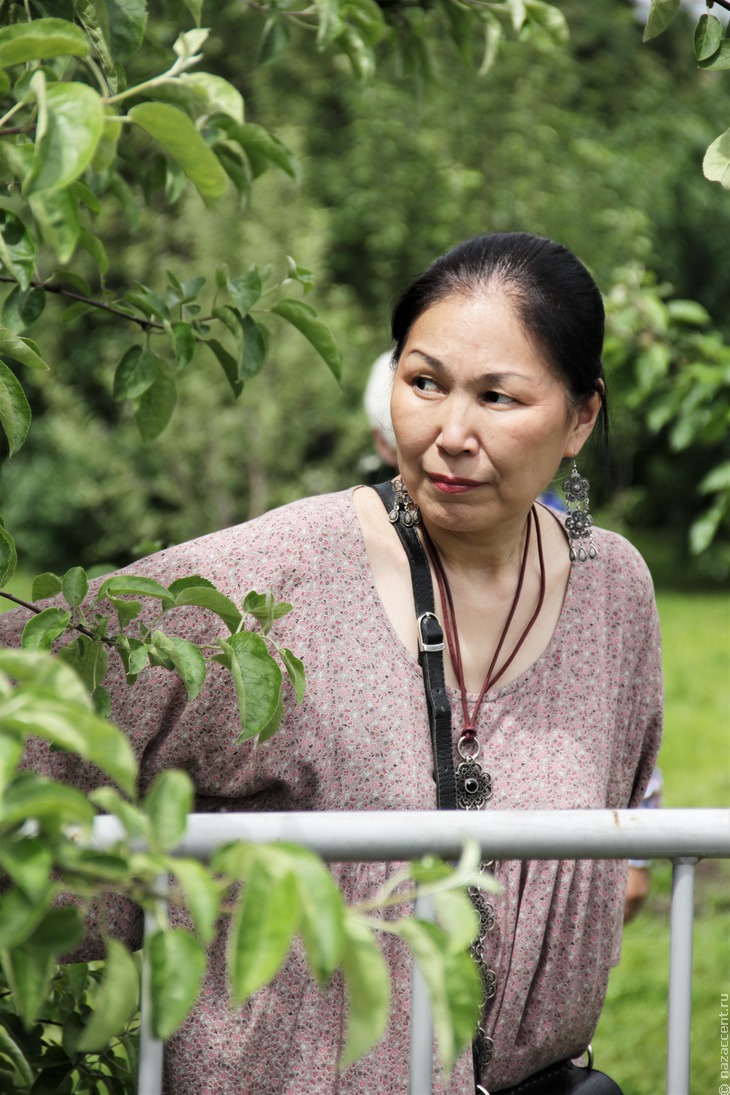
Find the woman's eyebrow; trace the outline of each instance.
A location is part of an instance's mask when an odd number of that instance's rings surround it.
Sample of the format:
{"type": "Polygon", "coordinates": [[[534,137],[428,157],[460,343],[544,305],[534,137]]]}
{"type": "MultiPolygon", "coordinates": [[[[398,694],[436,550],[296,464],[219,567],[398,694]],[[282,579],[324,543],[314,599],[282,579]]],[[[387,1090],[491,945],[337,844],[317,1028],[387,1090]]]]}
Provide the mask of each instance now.
{"type": "MultiPolygon", "coordinates": [[[[474,378],[474,382],[477,386],[488,385],[499,385],[510,379],[529,380],[525,374],[511,370],[490,371],[474,378]]],[[[437,358],[420,349],[414,347],[409,353],[419,355],[432,369],[446,375],[450,375],[451,371],[447,365],[437,358]]]]}

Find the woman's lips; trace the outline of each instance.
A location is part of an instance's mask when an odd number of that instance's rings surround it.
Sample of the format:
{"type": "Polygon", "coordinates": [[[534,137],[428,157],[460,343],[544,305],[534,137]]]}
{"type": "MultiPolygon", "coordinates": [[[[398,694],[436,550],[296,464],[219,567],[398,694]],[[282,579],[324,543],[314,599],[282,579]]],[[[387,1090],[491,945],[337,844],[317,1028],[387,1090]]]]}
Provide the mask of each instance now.
{"type": "Polygon", "coordinates": [[[454,477],[430,473],[429,478],[436,488],[441,491],[447,493],[464,493],[482,485],[479,481],[469,479],[461,477],[454,477]]]}

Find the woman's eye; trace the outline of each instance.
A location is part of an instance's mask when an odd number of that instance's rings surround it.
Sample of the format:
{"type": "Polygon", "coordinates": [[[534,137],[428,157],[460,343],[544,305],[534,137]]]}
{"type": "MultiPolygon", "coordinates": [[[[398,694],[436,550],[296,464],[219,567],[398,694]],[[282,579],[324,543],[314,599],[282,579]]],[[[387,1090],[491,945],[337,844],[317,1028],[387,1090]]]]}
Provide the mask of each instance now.
{"type": "Polygon", "coordinates": [[[438,384],[432,379],[427,377],[419,376],[414,381],[414,387],[423,392],[434,392],[439,390],[438,384]]]}
{"type": "Polygon", "coordinates": [[[485,394],[484,398],[486,402],[495,404],[508,405],[515,402],[514,398],[502,392],[490,391],[485,394]]]}

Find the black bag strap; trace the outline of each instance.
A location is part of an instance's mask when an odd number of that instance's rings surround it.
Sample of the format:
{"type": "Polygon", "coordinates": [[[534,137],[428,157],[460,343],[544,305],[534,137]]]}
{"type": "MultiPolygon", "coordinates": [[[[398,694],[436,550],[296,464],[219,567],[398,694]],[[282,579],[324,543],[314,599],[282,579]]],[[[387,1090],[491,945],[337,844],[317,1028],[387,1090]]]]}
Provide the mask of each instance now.
{"type": "MultiPolygon", "coordinates": [[[[441,809],[457,809],[452,740],[451,708],[445,684],[443,660],[444,639],[442,627],[436,615],[431,575],[426,556],[419,537],[412,526],[406,526],[400,518],[393,526],[403,544],[410,567],[418,629],[419,661],[422,669],[430,724],[437,790],[437,807],[441,809]]],[[[373,486],[388,512],[394,508],[394,490],[391,481],[373,486]]]]}

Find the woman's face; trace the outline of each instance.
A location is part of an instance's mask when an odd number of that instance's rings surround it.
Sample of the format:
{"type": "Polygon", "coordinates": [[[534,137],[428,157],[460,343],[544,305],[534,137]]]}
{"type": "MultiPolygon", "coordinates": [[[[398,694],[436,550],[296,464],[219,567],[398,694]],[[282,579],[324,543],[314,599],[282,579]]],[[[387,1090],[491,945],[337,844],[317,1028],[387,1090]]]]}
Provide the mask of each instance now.
{"type": "Polygon", "coordinates": [[[472,296],[452,295],[431,306],[413,324],[395,373],[391,409],[398,450],[398,467],[410,494],[433,525],[469,533],[512,521],[521,522],[537,496],[552,479],[563,456],[575,456],[590,433],[601,401],[597,395],[579,409],[570,405],[565,388],[549,368],[537,347],[528,339],[509,299],[498,289],[472,296]]]}

